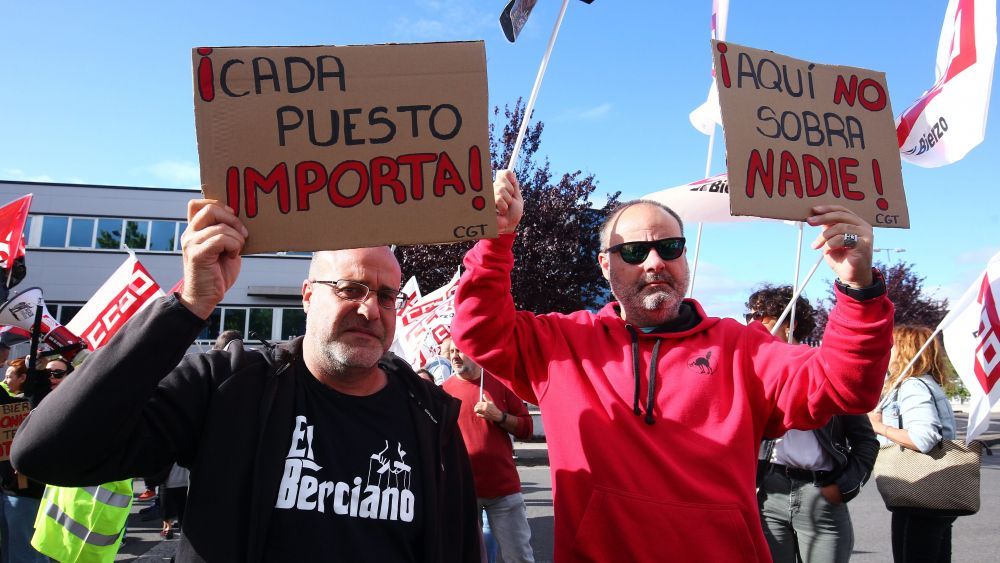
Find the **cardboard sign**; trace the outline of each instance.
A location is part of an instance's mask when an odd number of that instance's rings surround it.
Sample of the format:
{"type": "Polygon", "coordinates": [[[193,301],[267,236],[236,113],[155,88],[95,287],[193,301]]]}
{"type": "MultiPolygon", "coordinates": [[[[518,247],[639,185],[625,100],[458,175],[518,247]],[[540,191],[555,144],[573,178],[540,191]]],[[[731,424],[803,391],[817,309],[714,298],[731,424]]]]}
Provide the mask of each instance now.
{"type": "Polygon", "coordinates": [[[438,243],[497,236],[490,165],[485,47],[479,42],[331,47],[234,47],[193,49],[195,113],[203,189],[206,197],[217,199],[234,208],[250,233],[243,252],[306,251],[398,244],[438,243]]]}
{"type": "Polygon", "coordinates": [[[30,411],[30,404],[26,401],[19,401],[14,403],[0,404],[0,461],[7,461],[10,457],[10,448],[16,432],[19,427],[30,411]]]}
{"type": "Polygon", "coordinates": [[[883,73],[857,68],[816,64],[727,42],[712,42],[726,144],[732,214],[801,221],[810,216],[813,205],[835,204],[844,205],[876,227],[909,228],[909,223],[893,116],[883,73]]]}

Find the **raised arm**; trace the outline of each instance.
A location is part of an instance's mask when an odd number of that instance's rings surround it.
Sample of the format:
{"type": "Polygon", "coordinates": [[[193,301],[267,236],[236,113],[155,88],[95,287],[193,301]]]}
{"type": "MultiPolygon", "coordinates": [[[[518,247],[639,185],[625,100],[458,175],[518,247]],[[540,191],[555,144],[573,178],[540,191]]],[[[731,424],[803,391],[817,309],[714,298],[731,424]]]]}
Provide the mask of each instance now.
{"type": "Polygon", "coordinates": [[[238,275],[245,230],[232,212],[209,200],[197,200],[189,204],[189,226],[183,237],[185,284],[182,294],[163,298],[132,318],[109,343],[93,354],[28,417],[19,430],[12,446],[12,463],[22,473],[43,482],[69,486],[92,485],[151,472],[177,460],[191,460],[212,390],[231,372],[228,354],[211,354],[184,358],[185,353],[204,326],[204,321],[238,275]]]}

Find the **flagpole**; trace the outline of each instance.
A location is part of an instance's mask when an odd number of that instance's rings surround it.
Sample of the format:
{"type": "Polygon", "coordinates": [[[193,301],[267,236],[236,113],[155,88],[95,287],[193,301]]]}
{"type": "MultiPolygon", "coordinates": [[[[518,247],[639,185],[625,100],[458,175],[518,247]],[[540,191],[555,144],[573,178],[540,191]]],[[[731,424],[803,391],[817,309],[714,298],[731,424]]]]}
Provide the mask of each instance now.
{"type": "Polygon", "coordinates": [[[547,47],[537,74],[535,82],[527,104],[507,168],[513,171],[519,154],[530,118],[534,107],[538,92],[552,52],[569,0],[563,0],[562,6],[548,43],[547,47]]]}
{"type": "Polygon", "coordinates": [[[772,335],[776,334],[777,330],[782,324],[787,317],[792,307],[792,304],[796,301],[800,294],[823,261],[824,255],[821,253],[820,257],[807,274],[800,287],[796,288],[794,292],[790,303],[786,307],[771,330],[772,335]]]}
{"type": "MultiPolygon", "coordinates": [[[[692,262],[691,277],[689,282],[688,297],[693,297],[695,281],[700,253],[700,246],[703,229],[703,223],[699,221],[696,236],[694,257],[692,262]]],[[[713,122],[711,132],[709,135],[709,139],[704,178],[708,178],[710,173],[716,126],[713,122]]]]}
{"type": "MultiPolygon", "coordinates": [[[[798,229],[797,246],[793,286],[793,291],[798,288],[798,282],[800,273],[802,245],[803,241],[803,228],[804,226],[802,222],[798,222],[798,229]]],[[[791,303],[789,321],[788,342],[792,343],[795,326],[795,318],[797,297],[792,299],[791,303]]]]}

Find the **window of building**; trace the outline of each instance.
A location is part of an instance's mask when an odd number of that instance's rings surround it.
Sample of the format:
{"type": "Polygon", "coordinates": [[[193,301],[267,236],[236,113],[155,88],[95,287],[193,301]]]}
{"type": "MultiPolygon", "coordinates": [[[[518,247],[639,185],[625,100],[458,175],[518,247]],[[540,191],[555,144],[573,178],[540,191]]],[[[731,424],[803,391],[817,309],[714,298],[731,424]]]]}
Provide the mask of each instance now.
{"type": "Polygon", "coordinates": [[[23,233],[23,239],[27,247],[28,242],[28,238],[31,230],[31,226],[33,217],[29,215],[26,219],[25,225],[23,233]]]}
{"type": "Polygon", "coordinates": [[[297,309],[287,308],[282,310],[282,316],[280,340],[289,340],[297,336],[303,335],[305,331],[306,321],[306,315],[303,309],[297,309]]]}
{"type": "Polygon", "coordinates": [[[43,219],[40,246],[44,248],[60,248],[65,247],[69,218],[62,216],[44,216],[43,219]]]}
{"type": "Polygon", "coordinates": [[[249,311],[249,322],[247,331],[245,334],[249,339],[251,332],[255,334],[255,339],[273,340],[272,327],[274,312],[273,308],[251,308],[249,311]]]}
{"type": "Polygon", "coordinates": [[[94,237],[95,219],[87,218],[75,217],[71,219],[70,228],[69,247],[84,248],[92,248],[94,237]]]}
{"type": "MultiPolygon", "coordinates": [[[[68,324],[73,318],[82,309],[83,305],[60,305],[57,318],[62,325],[68,324]]],[[[81,334],[76,336],[82,336],[81,334]]]]}
{"type": "Polygon", "coordinates": [[[166,251],[170,251],[174,250],[176,229],[176,222],[172,221],[151,221],[152,226],[149,243],[149,250],[166,251]]]}
{"type": "Polygon", "coordinates": [[[136,250],[146,250],[149,231],[149,221],[139,220],[127,220],[125,228],[125,245],[129,248],[136,250]]]}
{"type": "Polygon", "coordinates": [[[96,248],[109,249],[120,249],[122,226],[122,219],[102,218],[98,220],[96,240],[96,248]]]}
{"type": "Polygon", "coordinates": [[[187,222],[178,222],[177,225],[174,250],[177,251],[182,251],[181,238],[183,234],[187,227],[187,222]]]}
{"type": "Polygon", "coordinates": [[[246,323],[247,309],[243,308],[225,308],[223,315],[223,331],[230,330],[237,330],[246,337],[246,323]]]}

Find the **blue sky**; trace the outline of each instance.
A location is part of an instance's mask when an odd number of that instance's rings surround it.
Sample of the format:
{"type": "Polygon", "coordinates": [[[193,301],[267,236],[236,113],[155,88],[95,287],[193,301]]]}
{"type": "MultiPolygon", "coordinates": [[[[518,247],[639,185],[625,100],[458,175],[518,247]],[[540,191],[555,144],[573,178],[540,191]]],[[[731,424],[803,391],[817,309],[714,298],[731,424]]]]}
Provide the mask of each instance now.
{"type": "MultiPolygon", "coordinates": [[[[199,184],[193,113],[190,48],[198,46],[349,44],[482,39],[486,41],[491,106],[528,95],[560,4],[559,0],[540,0],[517,44],[507,44],[496,22],[504,0],[424,0],[385,2],[328,1],[308,2],[7,2],[2,9],[0,115],[0,179],[193,188],[199,184]]],[[[689,126],[687,114],[703,101],[710,81],[709,20],[712,1],[648,2],[597,0],[589,6],[572,0],[534,114],[546,124],[540,153],[549,157],[556,173],[581,169],[597,176],[600,194],[620,190],[629,199],[703,177],[708,138],[689,126]]],[[[826,2],[731,0],[727,40],[816,62],[869,68],[886,72],[893,112],[897,115],[933,83],[935,55],[946,2],[826,2]]],[[[876,247],[906,250],[890,256],[912,262],[938,296],[956,299],[1000,248],[1000,198],[996,194],[995,167],[1000,153],[998,101],[993,97],[986,140],[959,163],[929,170],[902,164],[912,229],[876,229],[876,247]]],[[[796,229],[785,224],[706,225],[696,292],[710,314],[739,316],[745,296],[760,282],[789,283],[794,272],[796,229]]],[[[832,277],[824,265],[805,293],[812,298],[824,297],[832,277]]],[[[718,134],[712,173],[724,172],[721,138],[718,134]]],[[[803,252],[803,272],[816,260],[815,252],[803,252]]],[[[816,236],[816,229],[806,228],[806,241],[816,236]]]]}

